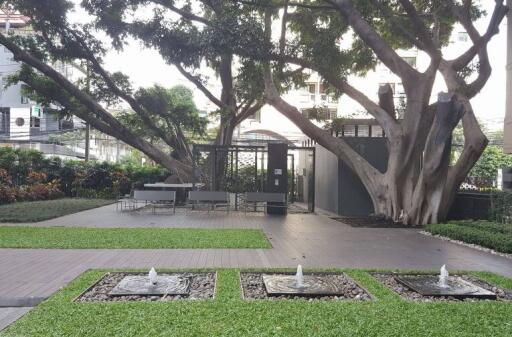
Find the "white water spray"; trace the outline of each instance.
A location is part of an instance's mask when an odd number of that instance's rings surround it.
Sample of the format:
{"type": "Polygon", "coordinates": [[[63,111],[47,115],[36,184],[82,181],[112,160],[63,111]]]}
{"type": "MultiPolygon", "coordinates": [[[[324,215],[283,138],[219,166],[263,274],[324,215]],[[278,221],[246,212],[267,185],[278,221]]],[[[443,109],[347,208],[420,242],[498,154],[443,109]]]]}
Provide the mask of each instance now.
{"type": "Polygon", "coordinates": [[[296,275],[295,274],[296,280],[296,287],[298,288],[302,288],[304,285],[304,279],[303,275],[302,266],[300,265],[298,265],[296,275]]]}
{"type": "Polygon", "coordinates": [[[440,272],[438,285],[442,288],[447,288],[449,287],[447,283],[449,277],[449,273],[446,267],[446,265],[443,265],[441,268],[440,272]]]}

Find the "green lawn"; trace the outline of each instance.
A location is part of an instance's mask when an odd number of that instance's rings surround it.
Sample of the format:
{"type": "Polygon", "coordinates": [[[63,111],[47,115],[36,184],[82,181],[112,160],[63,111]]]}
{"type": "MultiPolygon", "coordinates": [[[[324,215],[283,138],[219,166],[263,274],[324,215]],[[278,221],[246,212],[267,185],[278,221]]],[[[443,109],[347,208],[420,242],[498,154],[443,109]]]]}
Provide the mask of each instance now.
{"type": "MultiPolygon", "coordinates": [[[[346,272],[361,284],[378,299],[373,302],[346,302],[336,301],[326,302],[301,300],[269,301],[258,300],[242,301],[238,270],[219,269],[216,298],[212,300],[189,302],[184,301],[166,302],[94,303],[72,303],[73,299],[104,274],[100,271],[91,271],[86,273],[50,299],[33,310],[26,316],[2,333],[2,337],[35,336],[152,336],[200,337],[215,336],[262,336],[367,337],[423,337],[428,336],[451,337],[512,337],[512,303],[483,302],[469,303],[419,303],[404,301],[379,283],[365,271],[350,270],[346,272]]],[[[481,277],[512,289],[512,280],[489,274],[477,274],[481,277]]]]}
{"type": "Polygon", "coordinates": [[[111,200],[93,199],[78,199],[64,198],[66,199],[61,199],[45,201],[25,202],[14,203],[0,206],[0,222],[9,223],[26,223],[46,220],[74,213],[107,205],[115,202],[111,200]]]}
{"type": "Polygon", "coordinates": [[[115,249],[130,248],[137,249],[192,248],[271,248],[270,244],[262,230],[254,229],[207,229],[185,228],[103,228],[59,227],[15,227],[5,226],[0,228],[0,248],[46,248],[79,249],[98,248],[115,249]]]}
{"type": "Polygon", "coordinates": [[[490,248],[503,253],[512,253],[512,224],[503,224],[486,221],[453,221],[446,224],[427,225],[426,230],[432,234],[445,236],[457,240],[463,241],[467,243],[476,244],[485,247],[490,248]]]}

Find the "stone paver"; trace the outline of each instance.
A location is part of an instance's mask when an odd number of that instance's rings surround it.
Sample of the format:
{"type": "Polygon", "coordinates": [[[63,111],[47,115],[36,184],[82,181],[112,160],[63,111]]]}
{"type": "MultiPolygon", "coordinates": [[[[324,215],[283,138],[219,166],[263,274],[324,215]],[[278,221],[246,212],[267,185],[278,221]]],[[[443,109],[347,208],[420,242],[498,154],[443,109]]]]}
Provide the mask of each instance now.
{"type": "Polygon", "coordinates": [[[0,331],[8,326],[31,310],[33,308],[29,308],[23,307],[25,308],[0,308],[0,331]]]}
{"type": "Polygon", "coordinates": [[[353,228],[324,216],[311,214],[295,214],[284,217],[255,214],[246,215],[235,212],[228,214],[220,212],[207,214],[202,212],[188,213],[181,210],[175,215],[163,215],[116,213],[112,205],[53,220],[38,223],[33,226],[139,227],[252,228],[262,228],[273,245],[273,249],[187,249],[137,250],[122,249],[116,250],[0,249],[0,297],[49,296],[88,269],[95,268],[165,268],[188,267],[192,268],[215,267],[294,267],[301,263],[305,268],[320,267],[407,269],[438,269],[445,263],[450,269],[485,270],[512,277],[512,260],[422,235],[413,229],[383,229],[353,228]]]}

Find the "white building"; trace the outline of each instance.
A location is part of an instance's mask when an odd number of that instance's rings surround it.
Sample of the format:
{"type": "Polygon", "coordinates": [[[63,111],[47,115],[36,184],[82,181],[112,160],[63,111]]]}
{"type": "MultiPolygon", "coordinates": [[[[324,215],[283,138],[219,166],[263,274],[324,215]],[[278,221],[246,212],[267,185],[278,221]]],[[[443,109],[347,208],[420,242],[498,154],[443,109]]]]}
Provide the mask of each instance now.
{"type": "MultiPolygon", "coordinates": [[[[0,50],[0,140],[21,143],[31,141],[43,141],[47,140],[49,134],[73,128],[82,124],[80,120],[64,120],[54,113],[49,109],[42,107],[31,101],[22,93],[25,85],[21,83],[5,87],[8,77],[16,72],[20,69],[20,64],[14,61],[11,52],[3,46],[0,50]]],[[[21,15],[0,10],[0,29],[5,30],[5,33],[26,36],[34,33],[29,24],[29,19],[21,15]]],[[[72,75],[72,70],[69,66],[62,64],[55,64],[56,69],[68,77],[72,75]]]]}
{"type": "MultiPolygon", "coordinates": [[[[293,105],[306,115],[308,110],[312,108],[324,107],[327,112],[326,121],[322,123],[313,120],[317,125],[321,126],[336,117],[353,118],[371,118],[358,103],[345,95],[341,96],[339,100],[325,93],[324,85],[318,75],[313,73],[306,82],[306,87],[288,92],[283,97],[287,102],[293,105]]],[[[243,122],[236,134],[239,138],[244,139],[258,138],[263,140],[266,135],[277,135],[295,143],[305,138],[302,132],[288,119],[272,107],[267,105],[259,113],[243,122]]],[[[390,84],[394,91],[395,103],[399,117],[404,113],[401,108],[405,106],[405,94],[401,79],[386,68],[383,64],[379,64],[375,69],[363,77],[352,76],[348,80],[351,85],[362,91],[375,102],[378,102],[378,90],[380,85],[390,84]]],[[[459,56],[472,46],[468,35],[461,26],[455,26],[449,45],[444,48],[443,53],[448,60],[459,56]]],[[[427,54],[416,49],[400,50],[397,52],[409,63],[420,71],[425,71],[429,65],[430,59],[427,54]]],[[[435,101],[439,92],[446,91],[446,87],[440,73],[432,90],[431,102],[435,101]]],[[[477,103],[476,111],[482,104],[482,100],[494,99],[488,95],[483,98],[479,96],[475,99],[477,103]]],[[[362,125],[359,129],[359,136],[366,136],[368,132],[368,125],[362,125]]],[[[355,135],[355,126],[351,125],[345,131],[345,136],[355,135]]],[[[374,125],[372,136],[382,136],[382,129],[374,125]]],[[[279,137],[269,137],[278,140],[279,137]]]]}

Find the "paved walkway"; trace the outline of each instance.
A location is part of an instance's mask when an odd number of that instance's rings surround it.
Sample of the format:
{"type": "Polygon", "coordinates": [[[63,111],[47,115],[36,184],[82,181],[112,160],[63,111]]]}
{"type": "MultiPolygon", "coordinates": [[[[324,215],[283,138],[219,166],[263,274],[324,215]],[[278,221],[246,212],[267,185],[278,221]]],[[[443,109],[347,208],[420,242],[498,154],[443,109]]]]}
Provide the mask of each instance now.
{"type": "Polygon", "coordinates": [[[187,267],[195,268],[210,267],[294,267],[298,264],[308,267],[323,267],[409,269],[437,269],[445,263],[449,269],[484,270],[512,277],[512,260],[422,235],[413,229],[383,229],[353,228],[324,216],[309,214],[295,214],[284,217],[255,214],[246,215],[234,212],[227,214],[219,212],[209,214],[200,212],[188,213],[180,211],[175,215],[164,215],[116,213],[111,205],[52,220],[34,224],[36,226],[132,227],[259,228],[263,229],[272,243],[273,249],[190,249],[136,250],[124,249],[120,250],[0,249],[0,297],[49,296],[88,269],[95,268],[164,268],[187,267]]]}

